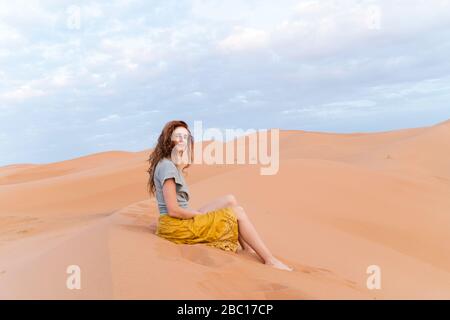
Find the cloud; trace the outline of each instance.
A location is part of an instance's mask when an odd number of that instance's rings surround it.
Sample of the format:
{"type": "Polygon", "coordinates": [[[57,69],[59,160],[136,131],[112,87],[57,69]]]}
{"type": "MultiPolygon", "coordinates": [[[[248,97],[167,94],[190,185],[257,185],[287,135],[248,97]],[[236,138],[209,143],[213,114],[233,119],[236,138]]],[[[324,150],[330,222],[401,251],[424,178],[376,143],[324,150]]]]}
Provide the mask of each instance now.
{"type": "Polygon", "coordinates": [[[226,2],[214,0],[193,0],[191,4],[191,12],[194,17],[199,18],[206,19],[212,21],[218,22],[225,21],[237,21],[244,18],[249,12],[252,7],[252,2],[250,1],[229,0],[226,2]]]}
{"type": "Polygon", "coordinates": [[[0,23],[0,41],[2,44],[2,46],[10,46],[22,44],[25,42],[25,39],[21,33],[17,30],[10,26],[0,23]]]}
{"type": "Polygon", "coordinates": [[[5,84],[6,82],[5,88],[2,93],[0,90],[0,103],[23,103],[24,101],[39,97],[47,96],[58,91],[59,90],[68,86],[74,81],[73,74],[69,67],[70,66],[63,66],[55,69],[42,77],[21,83],[21,81],[8,81],[6,78],[5,84]]]}
{"type": "Polygon", "coordinates": [[[102,134],[96,134],[92,136],[87,138],[86,141],[93,141],[107,139],[111,138],[114,135],[111,133],[106,133],[102,134]]]}
{"type": "Polygon", "coordinates": [[[49,10],[44,7],[44,2],[36,0],[17,0],[13,2],[0,2],[0,20],[4,23],[14,25],[21,29],[26,30],[34,26],[42,26],[40,27],[54,26],[58,19],[58,15],[57,10],[49,10]]]}
{"type": "Polygon", "coordinates": [[[98,119],[97,121],[100,122],[108,122],[120,120],[122,118],[118,115],[116,114],[112,114],[110,115],[109,115],[103,118],[98,119]]]}
{"type": "Polygon", "coordinates": [[[0,101],[13,102],[21,102],[27,99],[30,99],[35,97],[39,97],[45,95],[45,92],[39,89],[36,89],[26,85],[24,85],[14,89],[0,94],[0,101]]]}
{"type": "Polygon", "coordinates": [[[54,156],[25,146],[41,146],[53,141],[59,159],[108,149],[114,138],[114,147],[127,150],[130,141],[138,141],[135,150],[148,148],[166,121],[177,118],[189,121],[202,120],[210,126],[246,128],[252,118],[252,127],[309,128],[332,128],[347,131],[365,126],[372,128],[398,124],[414,126],[434,119],[450,117],[448,102],[450,95],[449,60],[450,44],[442,39],[450,38],[450,12],[449,1],[432,0],[403,2],[382,0],[312,1],[285,0],[281,3],[268,0],[231,1],[209,0],[157,0],[150,2],[135,0],[121,0],[109,2],[84,1],[79,4],[80,28],[69,28],[68,23],[73,2],[19,0],[0,3],[0,110],[0,126],[7,140],[14,141],[3,153],[3,162],[40,161],[54,156]],[[104,132],[117,132],[123,142],[104,132]],[[34,131],[19,132],[18,127],[35,128],[34,131]],[[374,121],[377,116],[387,121],[374,121]],[[395,114],[396,120],[388,121],[395,114]]]}
{"type": "Polygon", "coordinates": [[[376,102],[368,100],[357,100],[355,101],[342,101],[329,103],[322,105],[325,107],[340,107],[340,106],[352,108],[371,107],[375,106],[376,104],[376,102]]]}
{"type": "Polygon", "coordinates": [[[269,36],[265,31],[251,28],[236,27],[234,32],[223,40],[219,41],[218,45],[219,49],[226,52],[233,51],[249,51],[262,49],[268,46],[269,40],[269,36]]]}
{"type": "Polygon", "coordinates": [[[418,82],[412,83],[402,83],[391,85],[377,86],[372,88],[372,91],[381,95],[382,97],[391,99],[392,98],[402,98],[412,96],[437,94],[442,93],[446,93],[450,92],[450,80],[449,76],[444,78],[430,79],[426,79],[418,82]]]}
{"type": "Polygon", "coordinates": [[[280,113],[287,116],[315,117],[320,118],[327,118],[339,116],[351,116],[360,113],[367,114],[369,111],[370,113],[377,110],[374,107],[378,104],[374,101],[368,100],[355,100],[351,101],[338,101],[325,103],[317,105],[312,105],[301,107],[284,110],[280,113]]]}

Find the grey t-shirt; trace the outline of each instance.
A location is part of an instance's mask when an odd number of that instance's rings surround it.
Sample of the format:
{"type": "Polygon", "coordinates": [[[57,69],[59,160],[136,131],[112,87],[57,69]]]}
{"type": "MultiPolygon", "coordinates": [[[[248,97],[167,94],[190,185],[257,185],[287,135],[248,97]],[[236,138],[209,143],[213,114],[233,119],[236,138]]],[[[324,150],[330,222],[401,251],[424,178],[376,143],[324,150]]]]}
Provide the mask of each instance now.
{"type": "Polygon", "coordinates": [[[154,178],[155,188],[155,193],[158,204],[158,207],[160,214],[168,214],[167,206],[164,199],[163,192],[162,188],[165,180],[171,178],[175,178],[177,199],[179,206],[183,208],[188,209],[189,194],[189,190],[184,178],[174,163],[170,160],[166,158],[162,158],[158,163],[155,168],[154,178]]]}

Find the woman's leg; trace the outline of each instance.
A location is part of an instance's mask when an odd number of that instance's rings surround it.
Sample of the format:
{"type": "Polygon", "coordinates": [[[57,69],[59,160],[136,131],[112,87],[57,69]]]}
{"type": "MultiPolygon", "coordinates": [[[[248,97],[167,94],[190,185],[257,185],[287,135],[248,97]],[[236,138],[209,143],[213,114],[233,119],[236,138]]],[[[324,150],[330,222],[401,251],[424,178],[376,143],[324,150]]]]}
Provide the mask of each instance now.
{"type": "MultiPolygon", "coordinates": [[[[201,207],[201,208],[197,210],[204,213],[211,211],[217,210],[222,208],[229,207],[238,206],[238,204],[236,198],[231,194],[227,194],[227,195],[219,197],[215,199],[201,207]]],[[[247,251],[248,252],[252,252],[254,251],[251,246],[247,244],[240,234],[239,236],[239,242],[243,250],[247,251]]]]}
{"type": "Polygon", "coordinates": [[[236,199],[233,195],[229,194],[228,195],[222,196],[215,199],[198,209],[198,211],[205,213],[211,211],[217,210],[223,208],[233,206],[237,206],[238,204],[236,199]]]}
{"type": "Polygon", "coordinates": [[[238,240],[243,250],[247,252],[254,252],[254,251],[250,245],[246,242],[245,241],[242,237],[241,233],[239,233],[238,240]]]}
{"type": "Polygon", "coordinates": [[[265,264],[271,265],[275,267],[280,269],[292,271],[292,268],[290,268],[274,257],[264,243],[254,227],[243,208],[240,206],[233,206],[232,208],[236,215],[238,222],[239,235],[258,255],[262,259],[265,264]]]}

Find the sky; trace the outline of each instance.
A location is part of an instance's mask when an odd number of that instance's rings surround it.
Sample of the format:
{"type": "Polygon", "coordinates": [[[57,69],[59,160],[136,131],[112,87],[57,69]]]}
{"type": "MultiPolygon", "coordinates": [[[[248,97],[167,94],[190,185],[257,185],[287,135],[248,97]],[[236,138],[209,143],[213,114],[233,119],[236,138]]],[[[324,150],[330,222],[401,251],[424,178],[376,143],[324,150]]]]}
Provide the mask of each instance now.
{"type": "Polygon", "coordinates": [[[450,119],[450,0],[310,1],[272,0],[176,0],[50,1],[0,1],[0,166],[21,163],[50,163],[110,150],[139,151],[153,147],[165,123],[177,119],[183,120],[193,127],[194,121],[203,121],[203,128],[236,129],[292,129],[343,133],[384,131],[432,125],[450,119]]]}

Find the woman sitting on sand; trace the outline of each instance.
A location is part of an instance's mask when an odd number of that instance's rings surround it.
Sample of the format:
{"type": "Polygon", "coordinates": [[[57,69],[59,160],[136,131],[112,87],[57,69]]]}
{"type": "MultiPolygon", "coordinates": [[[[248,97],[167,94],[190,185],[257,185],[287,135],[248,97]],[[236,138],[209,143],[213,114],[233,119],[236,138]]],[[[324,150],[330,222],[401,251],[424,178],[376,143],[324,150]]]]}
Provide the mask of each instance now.
{"type": "Polygon", "coordinates": [[[196,210],[191,210],[188,205],[189,197],[189,189],[182,174],[193,160],[193,139],[187,124],[183,121],[170,121],[164,127],[158,139],[157,144],[149,158],[149,180],[148,184],[150,195],[156,195],[160,214],[156,234],[159,236],[175,243],[192,244],[202,243],[228,251],[237,252],[239,245],[246,252],[255,251],[265,264],[279,269],[292,271],[292,269],[273,256],[261,239],[243,208],[239,206],[234,196],[228,195],[218,198],[196,210]]]}

